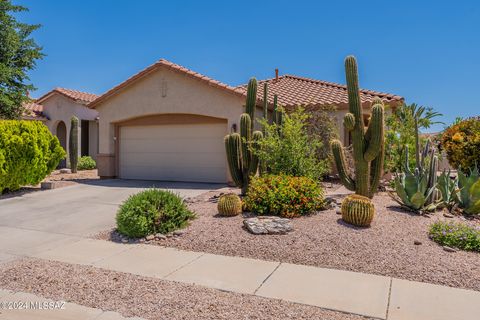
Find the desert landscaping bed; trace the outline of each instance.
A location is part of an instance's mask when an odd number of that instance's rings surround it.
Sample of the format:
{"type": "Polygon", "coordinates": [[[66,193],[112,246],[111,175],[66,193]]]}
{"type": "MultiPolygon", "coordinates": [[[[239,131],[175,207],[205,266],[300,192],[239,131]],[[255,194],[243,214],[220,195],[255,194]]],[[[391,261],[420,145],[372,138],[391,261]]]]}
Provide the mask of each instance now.
{"type": "Polygon", "coordinates": [[[148,319],[328,319],[354,320],[369,319],[364,317],[321,309],[314,307],[248,295],[226,292],[208,288],[144,277],[87,266],[83,266],[37,259],[26,259],[12,262],[0,267],[0,288],[33,293],[48,298],[56,300],[64,300],[86,306],[119,312],[125,316],[136,316],[148,319]]]}
{"type": "MultiPolygon", "coordinates": [[[[179,235],[146,242],[155,245],[162,245],[188,250],[285,262],[369,273],[475,290],[480,291],[480,253],[460,251],[449,252],[429,239],[428,232],[430,224],[437,220],[460,221],[480,227],[480,220],[466,220],[460,217],[446,218],[441,211],[429,216],[422,216],[402,210],[396,204],[386,193],[379,193],[374,199],[377,214],[370,228],[355,228],[344,223],[334,209],[325,210],[313,215],[292,219],[294,231],[284,235],[252,235],[242,227],[244,216],[218,217],[216,206],[216,197],[226,189],[206,193],[190,200],[189,208],[197,214],[197,218],[179,235]]],[[[116,232],[108,231],[98,234],[97,238],[121,241],[116,232]]]]}

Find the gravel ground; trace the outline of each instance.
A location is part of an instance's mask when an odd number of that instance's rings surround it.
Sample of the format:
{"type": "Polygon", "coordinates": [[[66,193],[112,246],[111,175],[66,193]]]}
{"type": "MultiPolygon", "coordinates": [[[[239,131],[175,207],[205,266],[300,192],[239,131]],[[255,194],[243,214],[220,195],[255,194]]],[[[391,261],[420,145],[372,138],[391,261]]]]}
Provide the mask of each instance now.
{"type": "Polygon", "coordinates": [[[253,296],[220,291],[203,287],[172,282],[90,267],[36,259],[27,259],[7,264],[0,268],[0,288],[33,293],[48,298],[58,300],[65,300],[86,306],[119,312],[124,316],[137,316],[149,319],[271,319],[297,319],[354,320],[369,319],[364,317],[326,310],[320,308],[253,296]]]}
{"type": "MultiPolygon", "coordinates": [[[[61,187],[69,186],[82,181],[86,181],[90,180],[99,179],[97,172],[97,168],[92,170],[87,170],[77,171],[77,173],[64,174],[60,173],[60,170],[55,170],[48,176],[42,182],[53,181],[62,181],[61,187]]],[[[18,190],[12,192],[8,192],[4,194],[0,194],[0,200],[15,197],[34,192],[41,191],[41,185],[39,184],[34,186],[27,186],[23,187],[18,190]]]]}
{"type": "MultiPolygon", "coordinates": [[[[217,216],[216,204],[211,198],[216,192],[209,192],[198,197],[190,206],[198,216],[181,236],[169,238],[151,243],[188,250],[199,251],[226,255],[246,257],[362,272],[469,289],[480,291],[480,254],[473,252],[448,252],[428,238],[429,225],[438,219],[451,220],[460,220],[460,218],[445,218],[440,211],[430,216],[419,216],[399,209],[386,193],[377,195],[374,199],[377,214],[371,227],[366,229],[356,228],[345,224],[333,209],[322,211],[317,214],[293,220],[294,231],[285,235],[252,235],[242,228],[243,216],[225,218],[217,216]],[[422,245],[415,245],[413,241],[420,241],[422,245]]],[[[103,239],[115,239],[111,230],[96,236],[103,239]]],[[[480,220],[467,222],[480,226],[480,220]]]]}

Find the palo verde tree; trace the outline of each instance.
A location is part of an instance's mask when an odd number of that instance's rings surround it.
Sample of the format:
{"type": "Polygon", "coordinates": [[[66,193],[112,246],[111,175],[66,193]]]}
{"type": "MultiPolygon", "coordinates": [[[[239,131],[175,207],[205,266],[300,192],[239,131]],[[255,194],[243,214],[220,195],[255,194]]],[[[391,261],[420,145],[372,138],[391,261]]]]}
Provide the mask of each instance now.
{"type": "Polygon", "coordinates": [[[35,89],[33,85],[29,83],[29,79],[27,72],[35,68],[37,60],[43,58],[42,49],[31,37],[31,33],[40,27],[39,25],[32,25],[19,22],[13,14],[29,10],[25,7],[12,4],[10,0],[0,0],[0,118],[7,119],[15,119],[21,116],[23,109],[23,103],[29,100],[28,96],[28,92],[35,89]]]}

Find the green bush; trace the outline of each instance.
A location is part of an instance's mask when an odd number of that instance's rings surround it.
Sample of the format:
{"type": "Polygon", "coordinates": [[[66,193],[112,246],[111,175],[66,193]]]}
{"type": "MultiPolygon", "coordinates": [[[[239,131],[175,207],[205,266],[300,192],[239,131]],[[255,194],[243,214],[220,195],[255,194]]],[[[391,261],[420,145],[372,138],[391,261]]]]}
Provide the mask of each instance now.
{"type": "Polygon", "coordinates": [[[45,125],[38,121],[0,120],[0,194],[5,190],[16,190],[25,185],[34,185],[40,182],[57,167],[60,161],[65,158],[66,154],[59,142],[56,136],[52,135],[49,130],[45,125]]]}
{"type": "Polygon", "coordinates": [[[294,177],[283,175],[267,175],[260,177],[254,177],[251,182],[244,202],[246,209],[260,215],[279,215],[285,217],[293,217],[308,214],[318,210],[322,208],[324,204],[324,191],[318,182],[306,177],[294,177]]]}
{"type": "Polygon", "coordinates": [[[97,168],[96,167],[96,163],[94,159],[89,156],[83,156],[79,158],[77,167],[79,171],[80,170],[89,170],[97,168]]]}
{"type": "Polygon", "coordinates": [[[154,189],[148,189],[129,197],[120,207],[116,217],[117,228],[120,233],[130,237],[142,237],[159,232],[162,233],[167,233],[177,229],[185,227],[190,219],[194,218],[194,213],[189,210],[181,198],[177,195],[169,191],[154,189]]]}
{"type": "Polygon", "coordinates": [[[450,165],[456,169],[461,168],[465,170],[477,166],[480,168],[480,118],[472,118],[461,121],[451,126],[444,131],[441,138],[441,146],[445,151],[450,165]]]}
{"type": "Polygon", "coordinates": [[[480,228],[470,226],[460,223],[446,222],[438,221],[431,225],[429,233],[431,239],[441,245],[458,248],[469,251],[476,251],[480,252],[480,228]]]}
{"type": "Polygon", "coordinates": [[[321,138],[317,136],[312,132],[309,135],[308,120],[311,116],[306,114],[303,108],[298,108],[291,114],[285,113],[283,116],[283,122],[280,128],[276,123],[269,124],[264,120],[259,121],[265,129],[265,137],[258,142],[258,148],[252,148],[252,152],[257,155],[261,163],[265,164],[269,173],[276,175],[282,174],[299,177],[308,177],[314,179],[321,179],[330,169],[328,156],[322,159],[317,156],[323,145],[321,138]]]}

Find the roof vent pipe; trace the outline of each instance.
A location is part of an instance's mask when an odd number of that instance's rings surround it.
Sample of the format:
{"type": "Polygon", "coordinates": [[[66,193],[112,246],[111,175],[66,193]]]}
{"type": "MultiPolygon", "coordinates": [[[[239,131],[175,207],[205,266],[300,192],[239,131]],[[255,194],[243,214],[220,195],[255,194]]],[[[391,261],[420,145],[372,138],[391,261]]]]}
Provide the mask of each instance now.
{"type": "Polygon", "coordinates": [[[277,67],[275,70],[275,81],[278,81],[279,74],[279,70],[277,67]]]}

